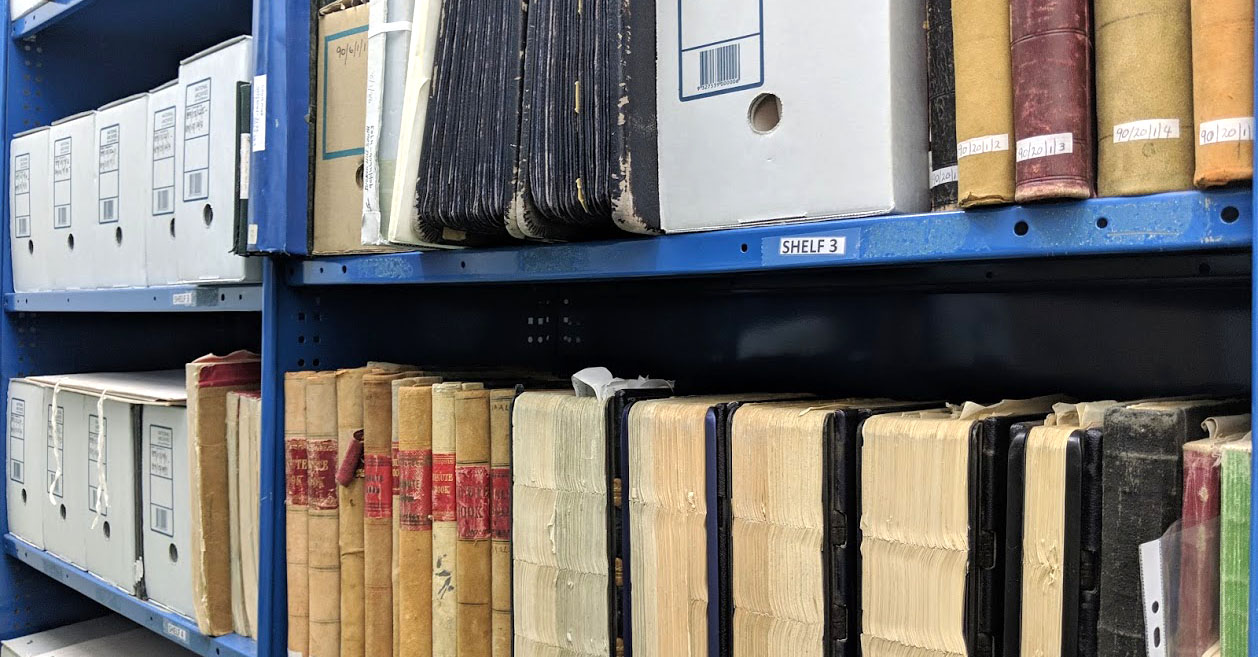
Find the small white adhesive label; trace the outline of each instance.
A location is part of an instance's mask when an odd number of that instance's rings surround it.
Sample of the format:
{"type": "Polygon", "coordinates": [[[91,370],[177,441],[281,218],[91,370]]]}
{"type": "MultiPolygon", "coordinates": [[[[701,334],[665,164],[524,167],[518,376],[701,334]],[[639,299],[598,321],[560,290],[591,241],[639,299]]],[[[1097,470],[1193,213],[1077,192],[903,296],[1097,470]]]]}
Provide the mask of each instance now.
{"type": "Polygon", "coordinates": [[[930,187],[934,188],[948,183],[957,182],[958,178],[958,167],[955,165],[949,167],[933,170],[930,175],[930,187]]]}
{"type": "Polygon", "coordinates": [[[1254,141],[1254,117],[1242,117],[1204,122],[1200,125],[1199,134],[1199,142],[1201,146],[1230,142],[1254,141]]]}
{"type": "Polygon", "coordinates": [[[194,293],[190,291],[180,292],[172,293],[171,302],[173,306],[181,306],[188,307],[195,306],[195,297],[194,293]]]}
{"type": "Polygon", "coordinates": [[[189,638],[189,632],[184,628],[178,626],[166,619],[163,619],[163,629],[165,634],[179,642],[184,644],[188,644],[189,638]]]}
{"type": "Polygon", "coordinates": [[[251,246],[256,245],[258,241],[259,227],[257,223],[249,223],[247,230],[247,244],[251,246]]]}
{"type": "Polygon", "coordinates": [[[972,138],[958,143],[958,159],[976,155],[1009,150],[1009,134],[998,134],[972,138]]]}
{"type": "Polygon", "coordinates": [[[1181,135],[1179,119],[1150,119],[1115,125],[1113,131],[1113,142],[1117,144],[1135,141],[1150,140],[1179,139],[1181,135]]]}
{"type": "Polygon", "coordinates": [[[240,133],[239,156],[239,200],[249,200],[251,154],[251,146],[250,148],[251,137],[250,133],[240,133]]]}
{"type": "Polygon", "coordinates": [[[263,74],[254,76],[252,87],[252,120],[251,131],[253,135],[252,142],[252,152],[263,152],[266,147],[266,112],[267,90],[267,76],[263,74]]]}
{"type": "Polygon", "coordinates": [[[1165,625],[1166,611],[1163,596],[1164,587],[1163,576],[1163,564],[1160,540],[1153,540],[1139,546],[1142,597],[1145,622],[1145,633],[1147,653],[1148,657],[1166,657],[1166,630],[1165,625]]]}
{"type": "Polygon", "coordinates": [[[847,237],[842,235],[828,236],[780,238],[778,255],[787,256],[846,255],[847,237]]]}
{"type": "Polygon", "coordinates": [[[1065,154],[1073,153],[1073,133],[1059,133],[1057,134],[1044,135],[1017,140],[1016,161],[1019,162],[1065,154]]]}

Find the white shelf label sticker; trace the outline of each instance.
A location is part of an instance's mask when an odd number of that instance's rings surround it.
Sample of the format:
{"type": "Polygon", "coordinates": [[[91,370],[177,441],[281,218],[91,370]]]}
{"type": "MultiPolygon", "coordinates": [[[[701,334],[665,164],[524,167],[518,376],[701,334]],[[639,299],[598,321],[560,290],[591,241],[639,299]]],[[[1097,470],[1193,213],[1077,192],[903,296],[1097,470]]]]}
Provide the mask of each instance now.
{"type": "Polygon", "coordinates": [[[1053,156],[1073,153],[1073,133],[1058,133],[1026,138],[1017,141],[1016,161],[1021,162],[1053,156]]]}
{"type": "Polygon", "coordinates": [[[958,182],[958,166],[955,165],[941,169],[933,170],[930,175],[930,187],[933,188],[949,183],[958,182]]]}
{"type": "Polygon", "coordinates": [[[981,154],[1005,151],[1009,150],[1009,134],[998,134],[972,138],[958,143],[958,159],[981,154]]]}
{"type": "Polygon", "coordinates": [[[1204,122],[1200,125],[1199,135],[1200,145],[1205,146],[1220,143],[1250,141],[1254,141],[1254,117],[1242,117],[1204,122]]]}
{"type": "Polygon", "coordinates": [[[781,238],[779,244],[778,255],[783,256],[846,255],[847,247],[847,237],[842,235],[831,236],[781,238]]]}
{"type": "Polygon", "coordinates": [[[166,619],[163,619],[163,630],[166,635],[186,645],[188,644],[189,638],[189,632],[184,628],[178,626],[166,619]]]}
{"type": "Polygon", "coordinates": [[[247,244],[251,246],[256,245],[258,241],[259,227],[258,223],[249,223],[247,230],[247,244]]]}
{"type": "Polygon", "coordinates": [[[253,152],[263,152],[266,147],[266,112],[267,90],[267,76],[263,74],[254,76],[252,87],[252,123],[251,130],[253,135],[252,148],[253,152]]]}
{"type": "Polygon", "coordinates": [[[1181,125],[1179,119],[1150,119],[1115,125],[1113,131],[1113,142],[1116,144],[1134,141],[1175,139],[1179,139],[1181,135],[1181,125]]]}
{"type": "Polygon", "coordinates": [[[173,306],[177,306],[190,307],[195,306],[195,293],[190,291],[172,293],[171,302],[173,306]]]}

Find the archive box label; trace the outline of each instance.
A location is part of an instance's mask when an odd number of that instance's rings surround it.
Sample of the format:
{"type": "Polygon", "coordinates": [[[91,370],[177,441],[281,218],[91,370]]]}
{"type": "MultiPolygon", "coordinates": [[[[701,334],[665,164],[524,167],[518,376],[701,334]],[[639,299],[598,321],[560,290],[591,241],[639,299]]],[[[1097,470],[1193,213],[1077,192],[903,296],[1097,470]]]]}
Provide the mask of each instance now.
{"type": "Polygon", "coordinates": [[[763,14],[761,0],[744,0],[715,4],[698,0],[677,0],[679,27],[679,95],[683,102],[696,100],[710,96],[763,86],[763,59],[764,55],[763,14]]]}
{"type": "Polygon", "coordinates": [[[154,531],[170,537],[174,537],[174,505],[173,430],[168,427],[154,425],[150,427],[149,468],[150,504],[149,503],[150,527],[154,531]]]}

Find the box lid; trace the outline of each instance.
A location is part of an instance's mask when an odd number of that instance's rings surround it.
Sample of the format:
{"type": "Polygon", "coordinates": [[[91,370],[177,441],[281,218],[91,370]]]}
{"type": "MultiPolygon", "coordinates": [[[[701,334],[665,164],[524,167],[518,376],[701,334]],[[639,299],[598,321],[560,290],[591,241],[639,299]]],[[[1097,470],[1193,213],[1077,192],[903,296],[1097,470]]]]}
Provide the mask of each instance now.
{"type": "Polygon", "coordinates": [[[100,107],[97,111],[101,111],[143,99],[147,99],[148,92],[140,92],[108,103],[100,107]]]}
{"type": "Polygon", "coordinates": [[[51,123],[52,126],[56,126],[89,117],[94,116],[96,110],[89,110],[56,120],[51,123]]]}
{"type": "Polygon", "coordinates": [[[142,372],[92,373],[34,376],[20,380],[51,388],[59,385],[61,390],[71,391],[91,396],[105,395],[109,398],[132,403],[160,405],[183,405],[187,398],[184,369],[142,372]]]}
{"type": "Polygon", "coordinates": [[[220,50],[226,49],[242,41],[248,41],[253,38],[249,35],[240,35],[205,49],[182,60],[179,64],[183,65],[204,57],[220,50]]]}
{"type": "Polygon", "coordinates": [[[14,134],[14,139],[25,136],[48,130],[50,126],[41,126],[39,127],[33,128],[14,134]]]}

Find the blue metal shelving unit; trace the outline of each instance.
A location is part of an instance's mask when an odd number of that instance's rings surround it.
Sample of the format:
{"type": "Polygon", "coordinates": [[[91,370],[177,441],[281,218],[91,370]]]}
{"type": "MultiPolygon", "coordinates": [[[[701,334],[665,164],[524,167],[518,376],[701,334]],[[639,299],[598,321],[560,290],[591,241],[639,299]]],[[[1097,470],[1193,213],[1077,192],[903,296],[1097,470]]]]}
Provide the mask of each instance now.
{"type": "Polygon", "coordinates": [[[130,288],[52,292],[8,293],[4,295],[4,310],[31,312],[261,312],[262,290],[261,285],[231,286],[203,286],[181,285],[149,288],[130,288]]]}

